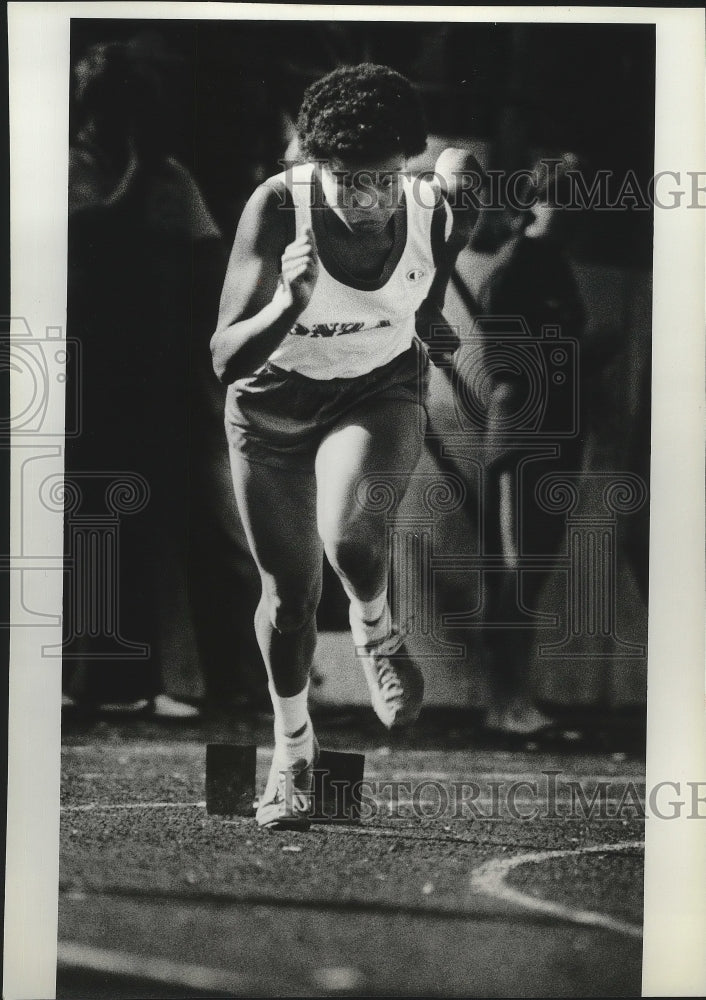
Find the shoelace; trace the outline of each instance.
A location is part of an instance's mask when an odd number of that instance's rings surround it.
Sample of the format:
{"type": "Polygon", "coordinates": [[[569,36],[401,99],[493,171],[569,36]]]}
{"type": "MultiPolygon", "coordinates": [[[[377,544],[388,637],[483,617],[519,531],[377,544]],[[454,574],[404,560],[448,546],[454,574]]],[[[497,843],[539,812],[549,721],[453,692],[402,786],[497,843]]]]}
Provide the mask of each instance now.
{"type": "Polygon", "coordinates": [[[278,780],[273,800],[276,805],[287,800],[288,783],[292,803],[297,811],[307,811],[309,800],[309,794],[296,787],[296,780],[307,771],[306,766],[296,770],[296,772],[290,764],[289,768],[282,767],[279,771],[278,780]]]}
{"type": "Polygon", "coordinates": [[[404,695],[404,688],[389,659],[385,658],[376,659],[376,671],[378,676],[380,689],[387,699],[391,699],[404,695]]]}

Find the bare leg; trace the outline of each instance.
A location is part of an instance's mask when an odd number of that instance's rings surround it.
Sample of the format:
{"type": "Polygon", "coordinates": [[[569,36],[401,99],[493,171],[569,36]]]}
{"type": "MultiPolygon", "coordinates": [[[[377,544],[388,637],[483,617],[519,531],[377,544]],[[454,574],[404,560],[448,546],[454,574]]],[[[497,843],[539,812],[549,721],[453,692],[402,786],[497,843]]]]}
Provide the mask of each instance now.
{"type": "Polygon", "coordinates": [[[319,529],[328,559],[349,593],[364,603],[380,594],[387,584],[388,564],[385,511],[364,510],[355,491],[362,477],[375,473],[384,481],[386,474],[392,476],[398,496],[402,497],[421,454],[422,442],[418,405],[410,400],[381,400],[368,403],[342,421],[322,442],[317,456],[316,473],[318,490],[317,515],[319,529]]]}
{"type": "Polygon", "coordinates": [[[291,473],[247,461],[231,447],[231,463],[235,494],[246,535],[262,581],[262,596],[255,615],[255,631],[268,674],[275,717],[275,749],[267,783],[259,802],[256,818],[260,827],[305,829],[309,826],[310,794],[316,750],[316,743],[308,711],[308,679],[316,642],[315,616],[321,590],[322,546],[316,527],[315,508],[315,479],[313,474],[291,473]]]}
{"type": "Polygon", "coordinates": [[[316,527],[315,480],[313,474],[293,473],[246,461],[231,449],[231,461],[235,494],[246,535],[262,581],[262,596],[255,615],[255,630],[270,681],[279,695],[289,697],[301,692],[307,681],[316,643],[315,615],[321,591],[322,545],[316,527]]]}
{"type": "Polygon", "coordinates": [[[365,509],[356,493],[362,477],[373,474],[383,482],[388,475],[399,498],[403,496],[420,454],[422,442],[418,404],[411,400],[378,400],[366,405],[343,421],[321,444],[316,461],[318,492],[317,517],[327,556],[349,596],[351,627],[376,714],[387,728],[409,725],[415,721],[421,708],[424,686],[423,674],[406,653],[399,637],[392,636],[387,594],[388,564],[386,512],[365,509]]]}

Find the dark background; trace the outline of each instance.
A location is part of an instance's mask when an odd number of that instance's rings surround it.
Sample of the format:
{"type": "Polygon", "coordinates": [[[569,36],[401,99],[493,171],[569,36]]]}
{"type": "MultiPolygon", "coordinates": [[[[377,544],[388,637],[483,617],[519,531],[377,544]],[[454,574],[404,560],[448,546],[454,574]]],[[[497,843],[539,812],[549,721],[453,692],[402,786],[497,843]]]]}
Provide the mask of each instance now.
{"type": "MultiPolygon", "coordinates": [[[[223,258],[187,290],[190,258],[160,272],[163,318],[148,322],[148,293],[139,291],[152,262],[121,229],[122,220],[98,221],[84,245],[90,266],[108,258],[109,296],[96,296],[94,280],[69,297],[68,334],[82,340],[84,429],[67,469],[135,469],[179,501],[167,516],[159,505],[121,524],[126,638],[149,641],[171,672],[171,691],[224,705],[241,696],[266,700],[264,670],[251,632],[259,585],[233,507],[221,418],[223,393],[211,372],[207,342],[214,327],[225,262],[244,203],[258,183],[279,170],[304,89],[335,66],[367,60],[385,63],[408,75],[422,93],[430,132],[446,145],[481,142],[494,169],[527,168],[538,155],[577,154],[588,185],[593,171],[611,171],[619,181],[631,170],[645,192],[653,172],[655,26],[607,24],[538,25],[349,22],[72,20],[72,64],[94,43],[145,37],[160,50],[168,149],[193,175],[222,234],[223,258]],[[188,571],[171,573],[145,554],[149,538],[169,515],[174,551],[190,551],[188,571]],[[167,595],[171,610],[158,626],[156,606],[181,573],[178,591],[167,595]],[[185,602],[190,603],[196,639],[187,641],[185,602]],[[163,348],[149,347],[160,324],[163,348]],[[159,366],[166,355],[172,368],[167,378],[159,366]],[[154,562],[152,579],[145,576],[145,562],[154,562]]],[[[586,388],[591,426],[585,429],[589,470],[629,469],[648,478],[652,210],[590,211],[575,232],[569,252],[587,313],[585,363],[592,351],[592,377],[586,388]]],[[[604,664],[548,670],[543,687],[546,700],[645,704],[645,661],[616,670],[604,664]]],[[[160,682],[158,662],[87,666],[91,701],[117,701],[155,692],[160,682]]],[[[329,569],[318,621],[323,629],[346,629],[348,620],[341,590],[329,569]]],[[[638,534],[621,534],[620,565],[629,562],[628,546],[640,554],[631,561],[646,566],[648,524],[644,514],[638,534]]],[[[467,522],[448,529],[447,551],[464,552],[470,536],[467,522]]],[[[630,588],[624,600],[630,630],[646,631],[646,607],[634,611],[630,588]]],[[[449,601],[472,601],[459,584],[449,601]]],[[[73,140],[78,119],[72,114],[70,126],[73,140]]],[[[80,677],[71,692],[80,695],[80,677]]]]}
{"type": "MultiPolygon", "coordinates": [[[[282,151],[282,114],[294,118],[305,88],[313,80],[341,63],[368,60],[387,64],[409,76],[422,91],[431,133],[494,141],[500,166],[526,166],[525,148],[569,150],[583,156],[589,169],[612,170],[619,178],[632,168],[645,191],[653,170],[655,31],[653,25],[557,24],[536,25],[349,22],[142,21],[89,19],[72,21],[72,62],[93,42],[129,39],[140,33],[157,34],[182,61],[171,68],[171,125],[175,155],[193,170],[226,239],[233,234],[242,203],[258,180],[277,171],[282,151]]],[[[651,266],[651,212],[643,210],[598,214],[581,250],[590,259],[651,266]]]]}

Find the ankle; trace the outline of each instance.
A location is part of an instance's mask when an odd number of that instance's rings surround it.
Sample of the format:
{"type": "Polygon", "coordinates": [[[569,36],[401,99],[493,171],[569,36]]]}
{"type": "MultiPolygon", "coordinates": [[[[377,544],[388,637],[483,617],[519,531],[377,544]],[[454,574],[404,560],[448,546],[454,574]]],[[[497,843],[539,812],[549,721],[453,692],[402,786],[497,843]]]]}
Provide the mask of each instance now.
{"type": "Polygon", "coordinates": [[[292,764],[303,758],[308,762],[313,761],[314,751],[314,732],[311,720],[307,719],[306,724],[293,734],[288,735],[275,727],[275,752],[288,764],[292,764]]]}
{"type": "Polygon", "coordinates": [[[283,696],[278,694],[273,683],[269,682],[269,690],[275,717],[275,733],[284,736],[298,733],[309,722],[308,699],[309,684],[308,679],[301,691],[292,696],[283,696]]]}
{"type": "Polygon", "coordinates": [[[349,586],[344,586],[350,602],[349,616],[357,621],[367,623],[373,623],[378,621],[387,607],[387,585],[375,596],[367,601],[360,598],[353,592],[349,586]]]}
{"type": "Polygon", "coordinates": [[[369,646],[377,643],[385,639],[390,635],[392,628],[392,618],[389,606],[386,600],[377,617],[365,619],[359,616],[355,607],[351,604],[349,612],[349,621],[354,642],[356,646],[369,646]]]}

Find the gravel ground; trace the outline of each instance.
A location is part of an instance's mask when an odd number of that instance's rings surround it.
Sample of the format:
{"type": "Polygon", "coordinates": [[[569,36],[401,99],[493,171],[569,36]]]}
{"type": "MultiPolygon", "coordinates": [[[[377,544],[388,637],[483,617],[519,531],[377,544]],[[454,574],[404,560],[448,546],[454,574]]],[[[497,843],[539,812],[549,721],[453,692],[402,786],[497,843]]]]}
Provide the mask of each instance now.
{"type": "MultiPolygon", "coordinates": [[[[644,793],[644,763],[634,755],[590,751],[517,753],[480,748],[460,739],[445,744],[428,732],[415,740],[380,743],[378,735],[342,723],[323,733],[323,745],[365,751],[371,808],[360,825],[317,824],[307,833],[260,832],[251,818],[209,816],[204,808],[205,742],[247,742],[267,735],[267,720],[259,727],[168,729],[147,723],[77,725],[66,729],[63,753],[58,998],[224,996],[640,996],[643,820],[624,805],[626,787],[644,793]],[[607,797],[602,816],[572,801],[572,781],[589,801],[602,781],[607,797]],[[478,788],[471,814],[453,799],[454,788],[474,782],[478,788]],[[501,871],[490,890],[479,888],[473,874],[499,865],[501,871]],[[416,802],[405,784],[379,792],[373,782],[427,783],[416,802]],[[512,804],[507,793],[519,779],[524,782],[512,804]],[[573,914],[588,911],[590,920],[582,925],[573,914]],[[534,859],[516,865],[525,853],[534,859]]],[[[266,745],[258,754],[258,780],[263,781],[270,760],[266,745]]]]}

